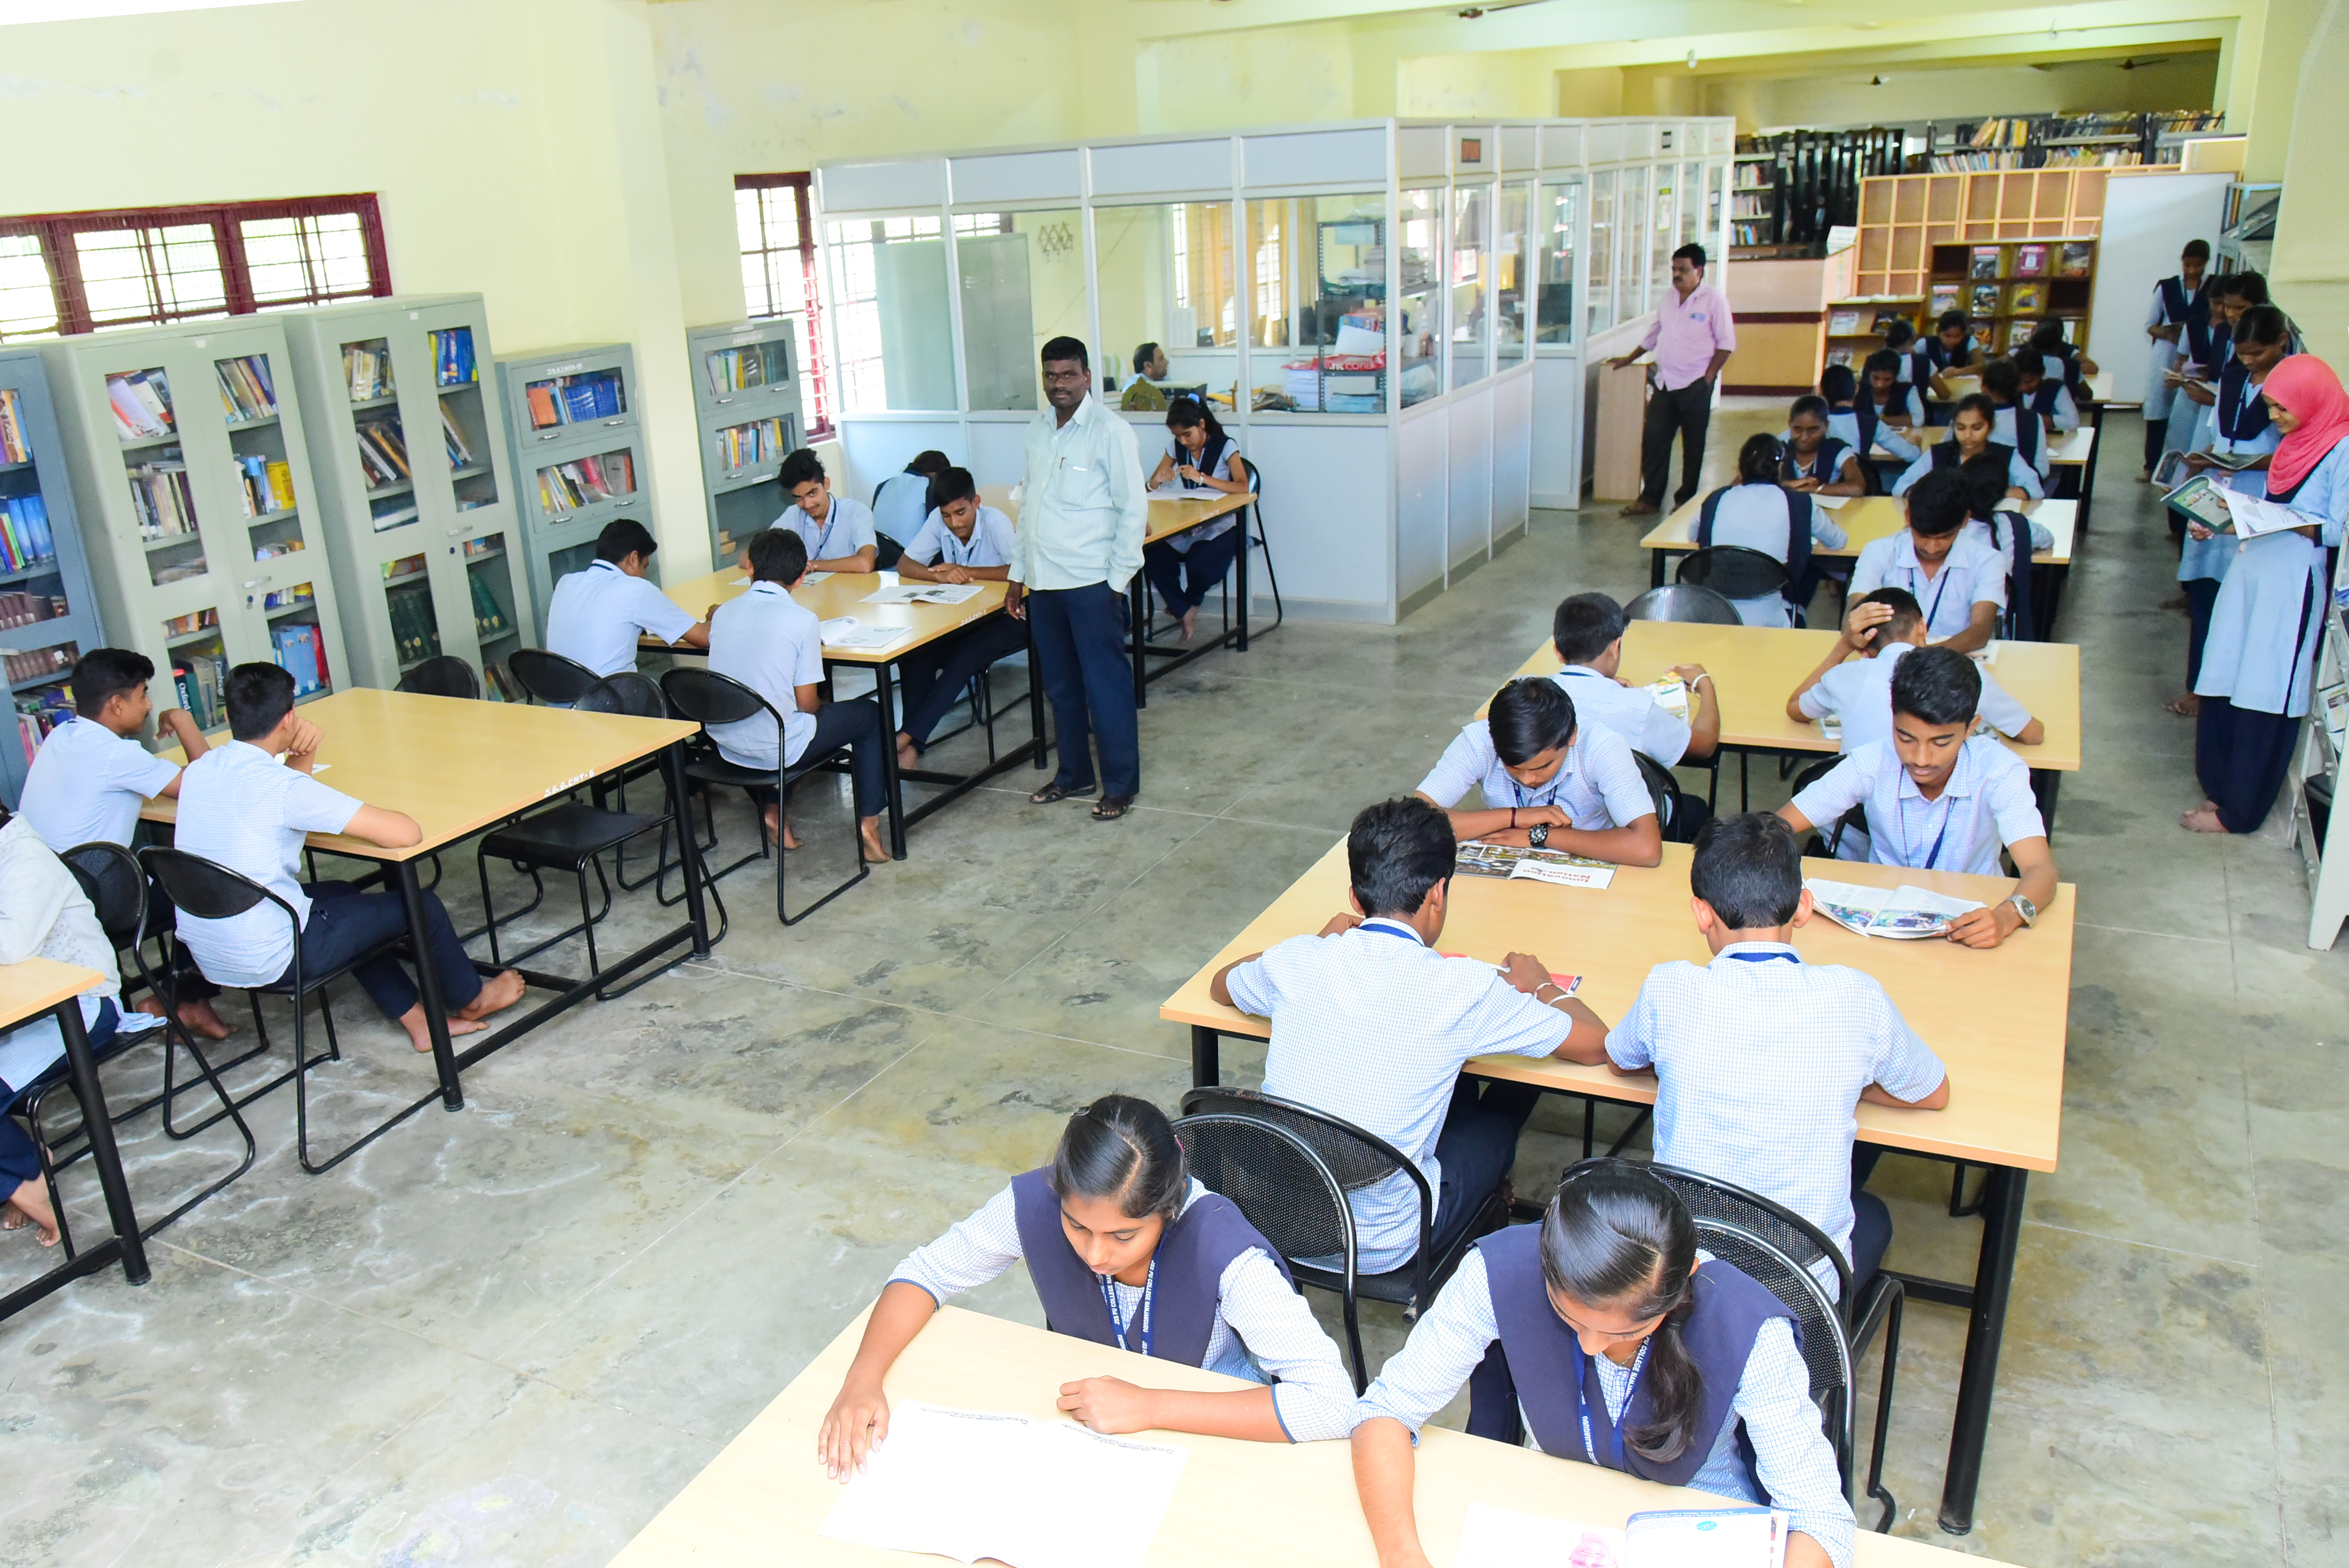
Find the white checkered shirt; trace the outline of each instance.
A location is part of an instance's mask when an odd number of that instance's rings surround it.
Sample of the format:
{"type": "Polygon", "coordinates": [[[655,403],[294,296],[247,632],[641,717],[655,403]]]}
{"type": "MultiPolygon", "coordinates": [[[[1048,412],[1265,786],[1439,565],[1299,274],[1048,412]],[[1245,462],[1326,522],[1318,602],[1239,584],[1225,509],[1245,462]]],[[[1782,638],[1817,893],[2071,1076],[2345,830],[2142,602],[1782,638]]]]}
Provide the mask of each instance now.
{"type": "Polygon", "coordinates": [[[1615,731],[1631,748],[1668,768],[1677,766],[1692,740],[1690,721],[1670,711],[1646,686],[1628,686],[1588,665],[1568,665],[1552,677],[1574,701],[1578,725],[1587,722],[1615,731]]]}
{"type": "Polygon", "coordinates": [[[1831,824],[1853,806],[1864,805],[1874,864],[1996,876],[2002,874],[1999,857],[2002,846],[2046,833],[2030,788],[2028,764],[1994,738],[1975,737],[1967,740],[1939,799],[1925,800],[1889,739],[1872,742],[1853,751],[1829,773],[1796,795],[1792,803],[1813,825],[1831,824]]]}
{"type": "Polygon", "coordinates": [[[1521,809],[1555,804],[1564,809],[1578,830],[1601,830],[1624,826],[1655,813],[1655,804],[1623,738],[1602,723],[1578,723],[1557,772],[1541,787],[1526,787],[1511,776],[1497,756],[1486,719],[1471,721],[1449,745],[1433,769],[1419,785],[1416,792],[1443,808],[1456,805],[1473,787],[1481,785],[1486,810],[1521,809]]]}

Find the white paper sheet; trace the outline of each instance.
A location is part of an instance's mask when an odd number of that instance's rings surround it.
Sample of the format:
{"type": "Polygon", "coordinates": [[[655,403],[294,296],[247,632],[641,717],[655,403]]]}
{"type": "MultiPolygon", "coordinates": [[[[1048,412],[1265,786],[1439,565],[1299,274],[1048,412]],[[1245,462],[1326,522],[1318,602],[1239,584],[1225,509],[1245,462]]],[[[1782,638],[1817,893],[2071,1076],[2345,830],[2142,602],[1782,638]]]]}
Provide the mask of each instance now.
{"type": "Polygon", "coordinates": [[[1817,505],[1831,511],[1838,510],[1853,498],[1840,495],[1812,493],[1810,499],[1817,505]]]}
{"type": "Polygon", "coordinates": [[[1624,1532],[1471,1502],[1454,1560],[1457,1568],[1622,1568],[1624,1532]]]}
{"type": "Polygon", "coordinates": [[[1557,885],[1599,890],[1609,887],[1617,868],[1611,865],[1579,863],[1560,863],[1527,859],[1519,861],[1511,871],[1509,880],[1535,880],[1557,885]]]}
{"type": "Polygon", "coordinates": [[[891,604],[926,603],[950,605],[962,603],[977,596],[981,590],[975,584],[936,583],[915,582],[886,585],[864,598],[861,603],[891,604]]]}

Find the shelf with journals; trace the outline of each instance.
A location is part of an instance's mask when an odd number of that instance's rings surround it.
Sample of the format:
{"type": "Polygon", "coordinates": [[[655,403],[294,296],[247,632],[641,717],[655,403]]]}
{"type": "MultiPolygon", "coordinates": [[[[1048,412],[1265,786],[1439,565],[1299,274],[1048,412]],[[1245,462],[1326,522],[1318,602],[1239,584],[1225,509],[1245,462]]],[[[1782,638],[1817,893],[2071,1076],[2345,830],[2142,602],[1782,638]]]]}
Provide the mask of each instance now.
{"type": "Polygon", "coordinates": [[[63,338],[42,346],[78,505],[79,530],[109,645],[142,652],[158,668],[150,696],[156,707],[182,707],[208,731],[225,726],[222,690],[231,665],[273,659],[295,675],[298,696],[322,695],[352,677],[342,658],[343,632],[300,408],[293,397],[285,316],[272,315],[63,338]]]}
{"type": "Polygon", "coordinates": [[[805,442],[805,423],[799,387],[800,351],[792,322],[780,318],[691,328],[687,332],[713,560],[720,569],[733,562],[748,535],[772,521],[788,504],[772,483],[782,458],[805,442]]]}
{"type": "Polygon", "coordinates": [[[2037,239],[2006,243],[1944,243],[1932,246],[1926,314],[1933,321],[1951,309],[1966,311],[1978,341],[1989,353],[2002,354],[2024,346],[2038,322],[2051,317],[2063,323],[2067,342],[2086,343],[2097,242],[2095,239],[2037,239]]]}
{"type": "Polygon", "coordinates": [[[1831,302],[1827,308],[1826,365],[1845,365],[1858,374],[1868,356],[1883,346],[1883,328],[1893,320],[1904,321],[1920,334],[1930,331],[1926,324],[1924,295],[1905,296],[1852,297],[1831,302]]]}
{"type": "Polygon", "coordinates": [[[333,566],[342,600],[347,659],[355,683],[388,688],[426,657],[453,654],[482,672],[485,695],[502,697],[513,692],[502,659],[533,639],[535,623],[519,552],[509,548],[518,528],[513,469],[481,295],[403,296],[285,315],[333,566]]]}
{"type": "MultiPolygon", "coordinates": [[[[506,414],[505,438],[517,483],[515,503],[520,523],[522,565],[534,625],[543,625],[555,581],[591,562],[596,533],[616,517],[630,516],[653,528],[648,452],[637,406],[637,381],[632,346],[604,343],[498,356],[496,366],[506,414]]],[[[473,570],[485,573],[487,566],[477,559],[473,570]]]]}
{"type": "Polygon", "coordinates": [[[1947,243],[2021,242],[2052,234],[2077,240],[2095,239],[2100,233],[2107,180],[2105,169],[2070,169],[1890,175],[1862,180],[1855,293],[1908,295],[1927,294],[1934,246],[1947,243]]]}
{"type": "Polygon", "coordinates": [[[33,753],[50,728],[72,713],[66,680],[78,654],[105,642],[61,439],[40,353],[32,347],[0,348],[0,675],[5,675],[11,702],[14,739],[0,744],[0,802],[15,809],[33,753]]]}

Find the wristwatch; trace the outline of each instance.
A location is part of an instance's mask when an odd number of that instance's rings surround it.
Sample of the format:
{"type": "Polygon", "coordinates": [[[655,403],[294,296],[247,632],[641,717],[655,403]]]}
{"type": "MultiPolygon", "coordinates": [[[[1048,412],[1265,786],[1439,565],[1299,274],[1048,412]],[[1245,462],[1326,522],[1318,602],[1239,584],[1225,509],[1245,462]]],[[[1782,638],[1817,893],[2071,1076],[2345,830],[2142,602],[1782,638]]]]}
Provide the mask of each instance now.
{"type": "Polygon", "coordinates": [[[1538,824],[1528,830],[1528,842],[1530,847],[1538,848],[1546,845],[1550,831],[1548,824],[1538,824]]]}
{"type": "Polygon", "coordinates": [[[2025,928],[2034,926],[2040,912],[2037,906],[2025,895],[2018,892],[2010,896],[2006,902],[2013,905],[2020,916],[2025,928]]]}

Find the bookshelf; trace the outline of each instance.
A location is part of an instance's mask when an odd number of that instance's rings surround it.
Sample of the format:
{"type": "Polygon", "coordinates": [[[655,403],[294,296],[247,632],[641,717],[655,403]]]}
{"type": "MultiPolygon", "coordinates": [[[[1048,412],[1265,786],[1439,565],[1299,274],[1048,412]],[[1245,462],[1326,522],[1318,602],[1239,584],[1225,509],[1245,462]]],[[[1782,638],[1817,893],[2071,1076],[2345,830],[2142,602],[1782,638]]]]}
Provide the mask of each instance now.
{"type": "Polygon", "coordinates": [[[482,301],[480,295],[405,296],[285,315],[326,529],[327,546],[343,607],[346,655],[354,683],[390,688],[408,669],[434,655],[456,655],[482,671],[486,696],[515,695],[502,661],[533,636],[526,580],[511,549],[515,529],[514,486],[482,301]]]}
{"type": "Polygon", "coordinates": [[[1883,346],[1882,327],[1894,317],[1905,320],[1920,334],[1927,333],[1924,295],[1854,297],[1831,302],[1827,308],[1826,365],[1847,365],[1857,376],[1868,356],[1883,346]]]}
{"type": "Polygon", "coordinates": [[[2219,131],[2226,120],[2223,109],[2004,117],[1955,124],[1946,139],[1933,122],[1927,125],[1925,164],[1933,172],[2134,166],[2178,162],[2184,138],[2219,131]]]}
{"type": "Polygon", "coordinates": [[[2266,273],[2271,267],[2274,234],[2282,188],[2281,182],[2245,182],[2238,179],[2226,191],[2222,225],[2217,245],[2216,268],[2220,273],[2251,271],[2266,273]]]}
{"type": "Polygon", "coordinates": [[[2086,343],[2097,243],[2095,240],[2043,239],[2004,243],[1944,243],[1932,246],[1930,284],[1925,308],[1928,319],[1936,319],[1948,309],[1962,309],[1970,315],[1977,340],[1992,355],[2021,347],[2040,318],[2054,316],[2064,322],[2067,342],[2086,343]]]}
{"type": "Polygon", "coordinates": [[[1731,242],[1733,256],[1738,250],[1776,245],[1779,232],[1779,206],[1784,181],[1778,155],[1774,151],[1751,151],[1735,154],[1732,186],[1731,242]]]}
{"type": "Polygon", "coordinates": [[[294,673],[300,702],[353,680],[343,654],[343,631],[294,377],[285,315],[266,315],[67,337],[41,346],[78,505],[80,536],[109,645],[142,652],[158,668],[150,695],[157,709],[183,706],[208,732],[225,726],[222,690],[230,666],[272,659],[294,673]]]}
{"type": "Polygon", "coordinates": [[[66,679],[80,653],[105,642],[67,471],[67,461],[38,349],[0,347],[0,673],[5,673],[13,706],[16,739],[0,747],[0,803],[16,808],[33,752],[51,727],[72,711],[66,679]]]}
{"type": "Polygon", "coordinates": [[[498,356],[496,366],[505,414],[505,436],[517,484],[518,540],[533,624],[543,627],[555,581],[586,566],[601,529],[618,517],[633,517],[653,528],[648,452],[641,423],[634,352],[628,345],[603,344],[498,356]]]}
{"type": "Polygon", "coordinates": [[[1927,295],[1935,245],[2033,240],[2044,236],[2093,241],[2100,232],[2107,176],[2105,169],[2064,169],[2006,172],[1964,172],[1889,175],[1861,180],[1856,295],[1927,295]]]}
{"type": "Polygon", "coordinates": [[[2349,749],[2349,555],[2335,562],[2333,589],[2312,687],[2311,710],[2298,740],[2290,791],[2293,836],[2306,871],[2312,903],[2309,946],[2327,950],[2336,942],[2344,919],[2349,919],[2349,847],[2338,857],[2330,852],[2331,828],[2339,824],[2333,814],[2345,751],[2349,749]]]}
{"type": "Polygon", "coordinates": [[[748,534],[768,524],[784,510],[784,502],[771,487],[782,457],[804,443],[805,426],[799,388],[800,356],[792,322],[778,317],[688,329],[688,339],[713,560],[719,568],[732,563],[748,534]]]}

